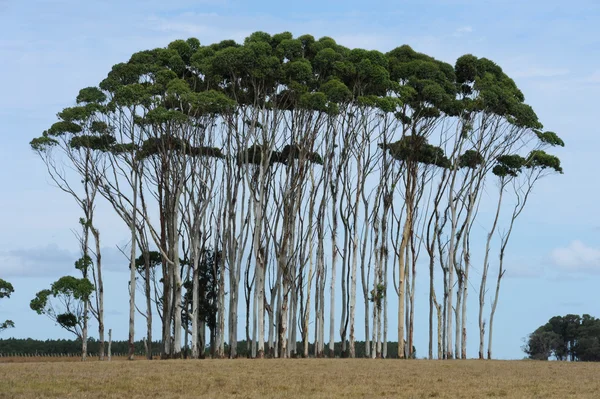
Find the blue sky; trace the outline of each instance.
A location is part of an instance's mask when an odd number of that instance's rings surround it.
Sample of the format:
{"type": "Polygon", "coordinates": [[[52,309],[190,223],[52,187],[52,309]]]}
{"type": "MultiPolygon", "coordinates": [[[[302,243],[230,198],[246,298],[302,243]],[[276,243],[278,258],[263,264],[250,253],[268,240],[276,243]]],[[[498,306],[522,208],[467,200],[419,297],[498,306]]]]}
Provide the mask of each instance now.
{"type": "MultiPolygon", "coordinates": [[[[330,36],[348,47],[362,47],[386,51],[403,44],[453,64],[457,57],[467,52],[494,60],[516,81],[548,130],[557,131],[568,146],[558,151],[566,174],[545,179],[538,185],[512,239],[496,324],[494,353],[500,358],[522,358],[521,339],[554,314],[587,313],[600,317],[600,239],[600,213],[596,210],[600,189],[594,162],[600,138],[595,117],[600,93],[600,3],[592,0],[555,1],[480,0],[368,1],[307,1],[297,2],[212,0],[200,1],[112,1],[40,0],[34,1],[0,0],[0,138],[0,177],[4,190],[0,198],[0,278],[11,281],[17,290],[11,299],[0,302],[0,319],[12,318],[18,327],[1,336],[46,338],[68,336],[52,323],[31,311],[27,305],[36,292],[58,277],[71,272],[78,248],[71,229],[76,228],[79,214],[71,199],[50,185],[43,166],[29,148],[28,142],[55,121],[57,111],[72,104],[79,88],[97,84],[116,62],[126,61],[134,51],[168,45],[171,40],[196,36],[204,44],[231,38],[240,40],[253,31],[309,33],[315,36],[330,36]]],[[[107,327],[112,328],[115,338],[127,338],[127,267],[116,246],[126,244],[126,231],[114,213],[104,205],[98,208],[107,270],[107,327]]],[[[476,356],[476,318],[471,315],[469,355],[476,356]]],[[[426,350],[426,338],[417,338],[417,349],[422,356],[426,350]]],[[[420,289],[416,298],[425,308],[427,299],[425,289],[420,289]]],[[[426,319],[417,319],[417,329],[426,335],[426,319]]]]}

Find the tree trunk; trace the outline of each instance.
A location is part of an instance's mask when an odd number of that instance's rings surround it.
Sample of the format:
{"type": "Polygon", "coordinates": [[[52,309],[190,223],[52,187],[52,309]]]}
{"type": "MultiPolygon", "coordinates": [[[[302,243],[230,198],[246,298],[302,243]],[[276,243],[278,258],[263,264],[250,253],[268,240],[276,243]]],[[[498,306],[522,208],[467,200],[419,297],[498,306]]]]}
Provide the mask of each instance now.
{"type": "Polygon", "coordinates": [[[264,321],[264,305],[265,299],[264,290],[265,286],[266,258],[265,249],[261,247],[257,249],[256,257],[257,261],[256,266],[257,276],[256,283],[258,322],[257,320],[258,328],[258,350],[257,357],[262,359],[265,355],[264,342],[265,344],[264,321]]]}
{"type": "Polygon", "coordinates": [[[97,290],[98,298],[97,305],[98,321],[99,343],[99,355],[100,361],[103,361],[105,357],[104,320],[104,292],[102,272],[101,252],[100,237],[100,233],[95,227],[91,226],[91,230],[95,240],[96,262],[97,284],[97,290]]]}
{"type": "Polygon", "coordinates": [[[332,214],[333,226],[331,231],[332,247],[331,275],[330,288],[330,316],[329,325],[330,329],[329,334],[329,357],[334,359],[335,355],[335,293],[336,271],[337,252],[338,250],[336,242],[337,234],[337,194],[334,190],[332,197],[333,197],[332,214]]]}
{"type": "Polygon", "coordinates": [[[192,347],[191,354],[193,359],[199,359],[200,349],[198,344],[199,332],[199,286],[199,259],[200,253],[199,242],[195,242],[191,245],[194,245],[195,251],[192,269],[192,309],[192,347]]]}
{"type": "Polygon", "coordinates": [[[146,306],[147,310],[146,312],[147,330],[148,350],[146,356],[148,360],[152,360],[152,303],[151,296],[150,273],[150,257],[148,249],[144,249],[145,269],[145,284],[146,306]]]}
{"type": "Polygon", "coordinates": [[[133,173],[133,206],[132,215],[130,223],[131,244],[130,257],[130,267],[129,292],[130,296],[129,311],[129,360],[134,360],[135,350],[134,341],[135,343],[135,303],[136,281],[136,232],[137,204],[138,195],[137,194],[139,174],[135,170],[133,173]]]}
{"type": "Polygon", "coordinates": [[[108,347],[108,361],[110,361],[112,357],[112,329],[109,329],[108,336],[109,336],[108,347]]]}

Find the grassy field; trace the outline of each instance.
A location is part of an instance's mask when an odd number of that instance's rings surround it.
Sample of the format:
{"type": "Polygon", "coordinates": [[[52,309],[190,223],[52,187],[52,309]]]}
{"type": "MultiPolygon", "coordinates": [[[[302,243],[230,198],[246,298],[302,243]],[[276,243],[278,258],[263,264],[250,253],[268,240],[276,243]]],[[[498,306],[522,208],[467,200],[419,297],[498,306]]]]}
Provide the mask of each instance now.
{"type": "Polygon", "coordinates": [[[349,359],[264,360],[138,361],[130,362],[118,359],[111,362],[88,361],[83,363],[74,361],[53,362],[0,362],[0,398],[227,398],[234,397],[257,398],[280,398],[299,397],[322,398],[350,397],[363,398],[479,398],[496,397],[519,398],[566,398],[571,397],[600,398],[600,364],[520,361],[413,361],[349,359]]]}

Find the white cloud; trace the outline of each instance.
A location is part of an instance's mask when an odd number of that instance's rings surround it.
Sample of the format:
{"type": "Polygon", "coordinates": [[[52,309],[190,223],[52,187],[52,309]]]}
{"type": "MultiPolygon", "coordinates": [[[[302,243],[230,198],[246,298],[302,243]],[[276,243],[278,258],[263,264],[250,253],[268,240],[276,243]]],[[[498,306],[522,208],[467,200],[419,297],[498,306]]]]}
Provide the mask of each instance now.
{"type": "Polygon", "coordinates": [[[552,251],[551,258],[555,266],[564,271],[570,272],[589,273],[600,273],[600,249],[590,247],[578,240],[574,241],[568,246],[564,248],[557,248],[552,251]]]}
{"type": "Polygon", "coordinates": [[[463,26],[458,28],[454,31],[453,36],[458,37],[460,37],[469,34],[473,32],[473,28],[470,26],[463,26]]]}

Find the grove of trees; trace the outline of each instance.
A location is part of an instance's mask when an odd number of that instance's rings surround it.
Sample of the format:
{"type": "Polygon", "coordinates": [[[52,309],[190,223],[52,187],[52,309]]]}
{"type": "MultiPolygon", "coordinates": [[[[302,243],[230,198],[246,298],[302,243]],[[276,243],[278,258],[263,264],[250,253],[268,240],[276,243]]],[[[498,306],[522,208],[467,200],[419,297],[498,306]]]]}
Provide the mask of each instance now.
{"type": "Polygon", "coordinates": [[[528,337],[526,345],[523,348],[524,352],[532,359],[541,360],[547,360],[553,356],[556,360],[573,361],[600,361],[600,320],[587,314],[581,316],[572,314],[564,316],[556,316],[551,318],[546,324],[539,327],[528,337]]]}
{"type": "Polygon", "coordinates": [[[141,51],[115,66],[97,86],[82,88],[73,106],[58,112],[58,121],[31,142],[55,184],[73,199],[81,212],[79,240],[81,257],[76,264],[78,277],[63,277],[31,302],[32,309],[51,317],[82,340],[84,357],[89,317],[97,320],[101,354],[104,337],[104,292],[100,236],[95,211],[98,201],[107,201],[129,230],[129,346],[133,359],[136,310],[144,314],[146,339],[160,341],[162,358],[181,358],[184,345],[191,341],[191,357],[202,357],[208,327],[213,356],[237,358],[237,340],[243,337],[250,357],[335,356],[335,341],[341,342],[341,357],[355,357],[358,328],[365,340],[364,357],[389,357],[387,342],[396,341],[399,358],[414,358],[416,279],[429,279],[428,358],[467,358],[467,315],[477,315],[479,358],[492,358],[494,324],[510,237],[538,179],[562,171],[559,158],[546,152],[551,147],[565,145],[556,134],[545,130],[513,80],[491,60],[464,54],[453,66],[402,45],[387,53],[342,47],[331,38],[254,32],[241,44],[228,40],[204,46],[197,39],[177,40],[163,48],[141,51]],[[160,339],[151,337],[154,322],[162,324],[160,339]],[[478,307],[468,310],[468,294],[478,297],[478,307]],[[364,320],[357,320],[357,306],[363,306],[364,320]],[[389,309],[398,312],[390,324],[389,309]],[[482,202],[494,211],[482,212],[482,202]]]}

